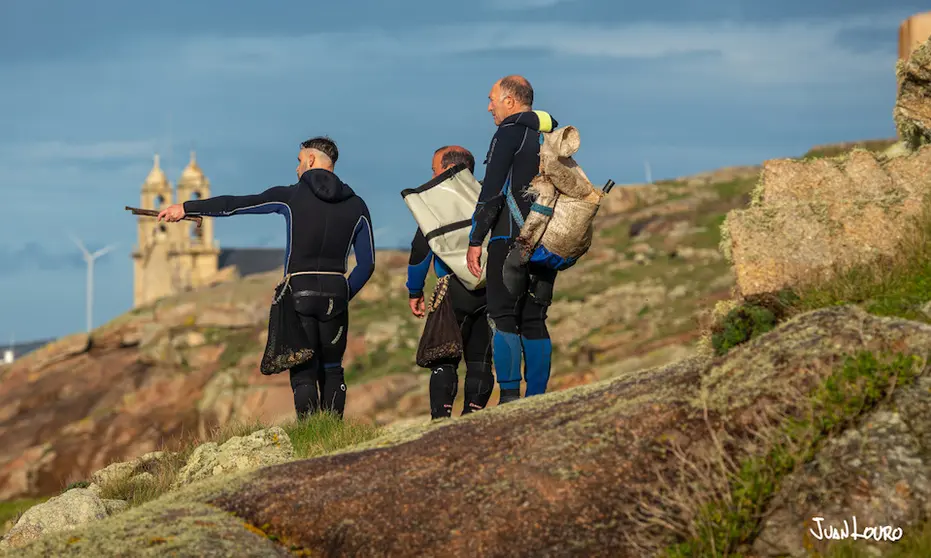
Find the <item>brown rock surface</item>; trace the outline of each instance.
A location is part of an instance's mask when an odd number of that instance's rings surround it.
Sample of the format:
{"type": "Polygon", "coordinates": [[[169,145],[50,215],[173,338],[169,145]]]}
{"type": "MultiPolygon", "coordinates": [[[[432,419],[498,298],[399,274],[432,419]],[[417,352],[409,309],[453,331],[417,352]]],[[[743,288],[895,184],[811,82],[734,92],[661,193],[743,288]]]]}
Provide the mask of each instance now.
{"type": "Polygon", "coordinates": [[[758,199],[750,208],[729,212],[726,223],[728,233],[724,245],[733,263],[739,293],[744,296],[775,291],[788,286],[831,277],[836,270],[871,261],[882,255],[891,256],[910,232],[911,219],[918,216],[931,188],[931,145],[910,154],[889,159],[864,150],[854,150],[846,158],[802,161],[788,159],[767,161],[764,165],[758,199]]]}
{"type": "MultiPolygon", "coordinates": [[[[748,441],[766,439],[771,417],[802,416],[809,410],[805,398],[849,355],[864,350],[876,353],[903,351],[924,356],[931,348],[931,325],[873,316],[851,307],[836,307],[804,314],[716,360],[697,356],[666,366],[622,374],[611,380],[529,399],[453,421],[411,426],[338,454],[278,465],[184,490],[108,520],[44,538],[18,550],[23,557],[50,555],[99,556],[139,552],[158,538],[177,556],[201,556],[210,539],[251,553],[247,533],[261,530],[284,547],[327,556],[431,556],[438,547],[448,556],[537,556],[645,557],[675,541],[688,523],[705,478],[690,476],[681,463],[713,463],[722,452],[733,460],[755,456],[766,449],[748,441]],[[648,503],[662,525],[645,523],[648,503]]],[[[894,440],[904,436],[927,443],[928,420],[916,420],[908,434],[896,424],[921,417],[927,406],[921,403],[927,380],[924,376],[915,384],[902,387],[894,404],[903,409],[901,420],[889,418],[889,405],[872,412],[818,455],[819,462],[844,464],[863,452],[862,435],[894,440]]],[[[919,457],[893,442],[870,450],[872,456],[894,449],[894,458],[870,464],[878,499],[895,494],[889,506],[907,502],[917,514],[927,488],[919,478],[900,491],[910,463],[919,457]]],[[[830,499],[836,490],[856,503],[856,475],[841,475],[815,493],[830,499]]],[[[785,524],[775,540],[786,540],[800,524],[785,524]]],[[[823,478],[833,465],[818,473],[823,478]]]]}
{"type": "MultiPolygon", "coordinates": [[[[645,550],[669,544],[675,534],[668,529],[646,529],[633,518],[639,515],[638,503],[664,492],[657,473],[673,486],[684,482],[675,459],[660,459],[667,439],[678,440],[695,461],[712,447],[702,412],[707,409],[710,423],[721,437],[725,423],[729,439],[742,439],[753,428],[763,428],[747,410],[787,413],[799,412],[804,402],[797,399],[830,373],[844,353],[903,349],[922,353],[931,348],[931,325],[872,317],[855,309],[833,308],[803,316],[714,362],[694,358],[661,368],[626,374],[609,382],[529,400],[433,428],[412,440],[386,447],[378,440],[368,449],[268,468],[238,489],[210,501],[279,537],[288,543],[333,556],[369,555],[424,556],[441,547],[449,556],[646,556],[645,550]]],[[[685,520],[673,509],[665,509],[664,519],[673,526],[685,520]]],[[[751,451],[731,449],[733,456],[751,451]]]]}

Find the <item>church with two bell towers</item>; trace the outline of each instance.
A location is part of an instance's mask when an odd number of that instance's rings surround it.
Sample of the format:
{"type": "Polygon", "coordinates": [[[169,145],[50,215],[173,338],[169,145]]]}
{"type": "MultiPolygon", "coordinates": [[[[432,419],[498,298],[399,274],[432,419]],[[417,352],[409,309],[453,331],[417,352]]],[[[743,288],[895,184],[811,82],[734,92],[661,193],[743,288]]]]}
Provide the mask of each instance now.
{"type": "MultiPolygon", "coordinates": [[[[200,229],[194,222],[186,221],[175,223],[158,222],[154,217],[139,216],[137,224],[137,243],[132,253],[134,265],[134,307],[149,305],[161,298],[211,285],[237,277],[275,270],[283,266],[284,250],[260,248],[221,249],[214,235],[214,223],[212,218],[204,218],[200,229]]],[[[155,154],[153,166],[141,187],[141,209],[160,210],[174,203],[210,197],[210,183],[199,166],[192,151],[190,161],[182,172],[175,190],[160,166],[159,156],[155,154]]]]}

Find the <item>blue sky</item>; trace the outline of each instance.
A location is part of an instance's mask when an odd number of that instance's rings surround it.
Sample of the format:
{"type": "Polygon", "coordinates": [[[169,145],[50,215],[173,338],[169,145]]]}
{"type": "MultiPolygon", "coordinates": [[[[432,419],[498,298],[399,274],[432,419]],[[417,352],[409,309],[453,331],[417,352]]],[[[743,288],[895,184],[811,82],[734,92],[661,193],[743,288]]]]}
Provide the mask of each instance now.
{"type": "MultiPolygon", "coordinates": [[[[656,179],[798,154],[819,143],[893,136],[897,27],[903,19],[926,8],[918,1],[757,2],[746,0],[620,2],[616,0],[478,0],[458,3],[359,1],[316,3],[304,1],[139,3],[122,0],[4,0],[0,5],[0,181],[4,202],[0,239],[0,344],[11,334],[22,340],[64,335],[84,328],[85,266],[67,233],[74,232],[93,249],[117,241],[120,246],[97,263],[95,323],[100,324],[131,308],[134,221],[122,206],[138,205],[140,187],[158,151],[170,180],[175,183],[193,148],[216,194],[244,194],[295,181],[297,143],[315,134],[330,134],[342,149],[336,172],[367,200],[373,216],[378,248],[407,246],[415,225],[398,192],[428,180],[431,153],[439,145],[457,143],[471,149],[481,163],[495,128],[485,98],[492,83],[503,75],[520,72],[535,86],[536,107],[581,130],[583,142],[577,158],[593,181],[642,182],[647,159],[656,179]]],[[[216,233],[223,246],[281,246],[284,222],[277,216],[244,216],[217,220],[216,233]]]]}

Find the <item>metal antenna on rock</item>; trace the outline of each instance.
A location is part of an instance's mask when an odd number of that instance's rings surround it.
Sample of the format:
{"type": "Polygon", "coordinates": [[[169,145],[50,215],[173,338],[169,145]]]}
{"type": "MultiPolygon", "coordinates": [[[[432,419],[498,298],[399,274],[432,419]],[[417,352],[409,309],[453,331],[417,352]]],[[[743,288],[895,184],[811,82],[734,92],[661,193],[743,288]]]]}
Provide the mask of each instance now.
{"type": "Polygon", "coordinates": [[[71,238],[81,251],[87,266],[86,305],[86,326],[88,334],[92,331],[93,325],[92,313],[93,311],[93,297],[94,265],[96,260],[116,247],[116,244],[111,244],[92,253],[87,250],[85,246],[75,235],[71,234],[71,238]]]}

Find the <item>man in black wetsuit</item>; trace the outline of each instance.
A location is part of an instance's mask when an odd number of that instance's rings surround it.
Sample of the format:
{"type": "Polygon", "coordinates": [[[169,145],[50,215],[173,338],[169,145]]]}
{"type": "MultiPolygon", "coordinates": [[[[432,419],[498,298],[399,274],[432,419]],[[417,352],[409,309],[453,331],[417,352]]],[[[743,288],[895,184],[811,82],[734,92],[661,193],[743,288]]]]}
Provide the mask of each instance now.
{"type": "Polygon", "coordinates": [[[546,324],[547,309],[552,300],[556,271],[532,263],[521,269],[526,275],[526,292],[513,294],[506,288],[503,278],[503,268],[506,257],[530,210],[532,202],[526,195],[526,190],[539,171],[541,132],[551,132],[558,124],[547,112],[532,110],[533,91],[528,81],[520,76],[508,76],[495,83],[490,93],[488,109],[498,126],[485,160],[486,168],[482,189],[474,214],[467,260],[469,270],[478,278],[481,273],[482,241],[490,234],[486,270],[488,313],[493,332],[493,358],[501,393],[499,404],[520,398],[521,367],[522,355],[525,366],[526,397],[545,393],[550,374],[552,347],[546,324]]]}
{"type": "MultiPolygon", "coordinates": [[[[469,291],[439,257],[435,257],[422,231],[418,227],[411,244],[407,283],[411,312],[420,319],[425,315],[424,284],[432,260],[437,278],[451,274],[448,293],[462,333],[466,372],[462,415],[485,408],[494,386],[489,329],[486,316],[485,288],[469,291]]],[[[438,363],[433,367],[429,386],[431,414],[433,419],[451,417],[452,408],[458,389],[458,376],[457,369],[460,359],[438,363]]],[[[471,153],[460,146],[445,146],[435,151],[432,163],[432,171],[435,178],[458,164],[464,164],[474,173],[475,160],[471,153]]]]}
{"type": "Polygon", "coordinates": [[[375,265],[373,231],[369,211],[364,201],[332,171],[339,155],[335,143],[327,137],[316,137],[303,142],[298,155],[297,182],[290,186],[275,186],[257,195],[219,196],[172,205],[159,213],[158,220],[177,221],[187,215],[221,217],[244,214],[280,213],[286,220],[285,275],[291,274],[290,285],[296,308],[315,353],[312,361],[290,371],[295,407],[299,420],[320,409],[342,416],[345,408],[346,390],[342,361],[345,350],[348,324],[348,303],[361,290],[373,273],[375,265]],[[346,277],[350,248],[355,251],[356,265],[350,275],[346,277]]]}

